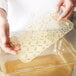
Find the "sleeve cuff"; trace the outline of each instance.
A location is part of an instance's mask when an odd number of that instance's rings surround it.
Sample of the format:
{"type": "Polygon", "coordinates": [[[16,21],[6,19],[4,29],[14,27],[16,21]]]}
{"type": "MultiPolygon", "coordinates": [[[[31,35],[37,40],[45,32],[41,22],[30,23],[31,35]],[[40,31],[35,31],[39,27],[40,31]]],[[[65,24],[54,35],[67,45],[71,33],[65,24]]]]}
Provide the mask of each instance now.
{"type": "Polygon", "coordinates": [[[7,0],[0,0],[0,8],[4,9],[7,13],[8,11],[8,7],[7,0]]]}

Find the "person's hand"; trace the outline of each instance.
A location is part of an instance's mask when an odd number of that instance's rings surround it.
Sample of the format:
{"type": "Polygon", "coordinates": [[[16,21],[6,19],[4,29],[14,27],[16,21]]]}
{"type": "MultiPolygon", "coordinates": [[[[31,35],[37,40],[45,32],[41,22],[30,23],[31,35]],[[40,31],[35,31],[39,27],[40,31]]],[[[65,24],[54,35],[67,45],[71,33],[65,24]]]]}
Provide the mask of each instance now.
{"type": "Polygon", "coordinates": [[[5,11],[1,9],[0,10],[0,46],[5,53],[7,53],[14,54],[15,56],[17,49],[18,51],[18,46],[13,45],[12,47],[11,45],[9,35],[9,25],[7,19],[7,15],[5,11]]]}
{"type": "Polygon", "coordinates": [[[64,19],[66,19],[70,17],[73,12],[74,7],[74,3],[72,2],[75,0],[59,0],[57,5],[56,8],[56,12],[60,12],[59,11],[61,7],[63,11],[64,12],[60,15],[59,20],[64,19]]]}

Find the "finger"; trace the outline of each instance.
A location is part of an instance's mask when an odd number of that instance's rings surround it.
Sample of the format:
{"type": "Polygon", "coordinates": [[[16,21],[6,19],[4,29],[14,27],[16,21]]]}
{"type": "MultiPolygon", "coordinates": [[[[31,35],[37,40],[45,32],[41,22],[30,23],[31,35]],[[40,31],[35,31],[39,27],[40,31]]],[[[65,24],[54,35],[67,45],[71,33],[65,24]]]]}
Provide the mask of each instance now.
{"type": "Polygon", "coordinates": [[[16,52],[13,50],[9,48],[7,48],[3,49],[6,50],[4,52],[9,54],[16,55],[16,52]]]}
{"type": "Polygon", "coordinates": [[[20,44],[15,44],[17,45],[12,45],[12,47],[16,52],[21,49],[20,46],[20,44]]]}
{"type": "Polygon", "coordinates": [[[4,45],[0,47],[2,48],[2,50],[6,53],[7,53],[11,54],[16,55],[16,51],[15,51],[11,48],[5,45],[4,45]]]}
{"type": "Polygon", "coordinates": [[[20,50],[20,45],[19,44],[13,45],[11,47],[11,43],[6,43],[8,44],[4,44],[0,45],[2,49],[5,53],[7,53],[11,54],[16,55],[17,51],[20,50]]]}
{"type": "Polygon", "coordinates": [[[56,7],[56,12],[59,12],[60,9],[63,4],[63,0],[59,0],[56,7]]]}
{"type": "Polygon", "coordinates": [[[68,15],[64,17],[64,19],[68,19],[73,13],[73,8],[68,15]]]}
{"type": "Polygon", "coordinates": [[[4,52],[5,50],[6,53],[15,54],[16,54],[17,51],[20,50],[20,45],[19,44],[13,45],[11,45],[10,38],[8,38],[8,36],[3,35],[1,39],[0,38],[0,42],[1,40],[0,45],[4,52]]]}
{"type": "Polygon", "coordinates": [[[63,11],[63,12],[59,18],[59,20],[62,19],[67,16],[70,11],[71,11],[73,7],[71,5],[67,5],[67,7],[66,5],[63,11]]]}
{"type": "Polygon", "coordinates": [[[14,49],[15,48],[10,45],[10,41],[4,36],[3,35],[2,40],[0,40],[1,41],[0,44],[0,45],[2,49],[5,53],[9,53],[15,55],[16,54],[16,50],[14,49]]]}

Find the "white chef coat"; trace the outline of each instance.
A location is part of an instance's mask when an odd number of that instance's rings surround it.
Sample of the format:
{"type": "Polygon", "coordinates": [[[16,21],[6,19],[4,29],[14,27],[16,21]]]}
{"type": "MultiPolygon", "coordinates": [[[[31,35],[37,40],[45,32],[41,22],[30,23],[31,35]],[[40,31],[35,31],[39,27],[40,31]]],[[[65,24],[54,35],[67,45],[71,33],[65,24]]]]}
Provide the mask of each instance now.
{"type": "Polygon", "coordinates": [[[10,26],[10,30],[11,32],[20,30],[21,29],[27,25],[32,21],[46,12],[51,11],[49,10],[54,10],[57,2],[57,0],[0,0],[0,8],[3,8],[8,14],[8,21],[10,26]]]}

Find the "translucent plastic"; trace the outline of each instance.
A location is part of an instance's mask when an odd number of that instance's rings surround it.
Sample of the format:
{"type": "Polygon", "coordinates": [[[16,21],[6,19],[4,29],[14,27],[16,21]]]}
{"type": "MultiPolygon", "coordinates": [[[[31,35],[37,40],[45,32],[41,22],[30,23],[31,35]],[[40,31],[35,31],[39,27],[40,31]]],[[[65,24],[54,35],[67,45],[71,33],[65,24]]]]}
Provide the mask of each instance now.
{"type": "Polygon", "coordinates": [[[74,64],[76,60],[75,60],[76,58],[74,56],[72,51],[76,51],[75,50],[71,44],[64,38],[61,39],[54,44],[50,47],[44,51],[43,52],[41,55],[35,58],[30,62],[26,63],[21,62],[17,57],[12,55],[3,53],[0,55],[1,69],[3,72],[4,75],[5,73],[5,76],[31,76],[29,75],[34,76],[49,76],[47,75],[52,76],[63,76],[61,75],[66,76],[71,76],[72,74],[72,72],[74,67],[73,63],[74,64]]]}
{"type": "Polygon", "coordinates": [[[11,38],[11,42],[16,43],[18,42],[21,46],[21,50],[19,51],[18,51],[17,55],[20,60],[26,63],[27,62],[28,62],[40,55],[41,53],[47,49],[58,40],[68,33],[70,31],[73,29],[73,25],[69,20],[65,20],[57,21],[57,15],[54,14],[53,16],[49,13],[46,14],[40,18],[36,20],[30,24],[26,26],[23,30],[19,32],[14,34],[11,38]]]}
{"type": "Polygon", "coordinates": [[[61,62],[58,56],[54,54],[52,54],[50,55],[40,56],[35,58],[35,59],[28,63],[23,63],[19,60],[13,60],[15,59],[11,60],[13,59],[9,60],[8,60],[2,63],[1,68],[3,72],[5,75],[6,76],[31,76],[29,75],[34,76],[71,76],[72,74],[73,69],[74,65],[72,64],[65,65],[59,66],[57,65],[61,63],[61,62]]]}
{"type": "MultiPolygon", "coordinates": [[[[59,45],[60,45],[61,42],[63,40],[61,39],[63,36],[64,36],[73,29],[73,25],[72,22],[68,21],[70,20],[65,20],[57,21],[58,16],[55,14],[52,15],[51,13],[48,13],[46,14],[40,18],[36,20],[30,24],[26,26],[23,30],[16,33],[11,37],[11,44],[20,44],[21,46],[21,51],[20,49],[17,53],[17,58],[21,60],[21,61],[27,63],[25,62],[29,62],[31,61],[35,58],[39,56],[39,55],[47,50],[47,51],[49,50],[52,52],[49,54],[53,54],[52,53],[57,55],[60,56],[60,54],[59,49],[61,52],[62,48],[62,46],[64,49],[63,44],[62,44],[60,48],[59,46],[57,48],[58,48],[58,54],[57,51],[56,47],[55,47],[57,42],[58,41],[59,44],[58,44],[56,45],[59,45]],[[60,40],[60,38],[61,40],[61,41],[59,41],[57,40],[60,40]]],[[[71,47],[68,42],[69,49],[71,47]]],[[[66,44],[64,40],[62,43],[64,43],[65,44],[66,44]]],[[[67,48],[66,49],[67,51],[67,48]]]]}
{"type": "Polygon", "coordinates": [[[0,59],[0,63],[1,69],[5,75],[6,76],[71,76],[72,74],[73,68],[74,66],[72,65],[76,63],[76,48],[75,50],[76,42],[75,44],[76,37],[76,33],[73,28],[73,24],[68,20],[65,20],[57,21],[57,15],[54,14],[53,16],[49,13],[47,14],[46,14],[40,18],[28,25],[23,30],[16,33],[11,36],[11,45],[14,44],[20,44],[21,46],[21,50],[18,51],[17,55],[14,56],[14,55],[7,54],[3,52],[1,52],[0,59]],[[71,33],[72,31],[72,35],[68,35],[71,33]]]}

